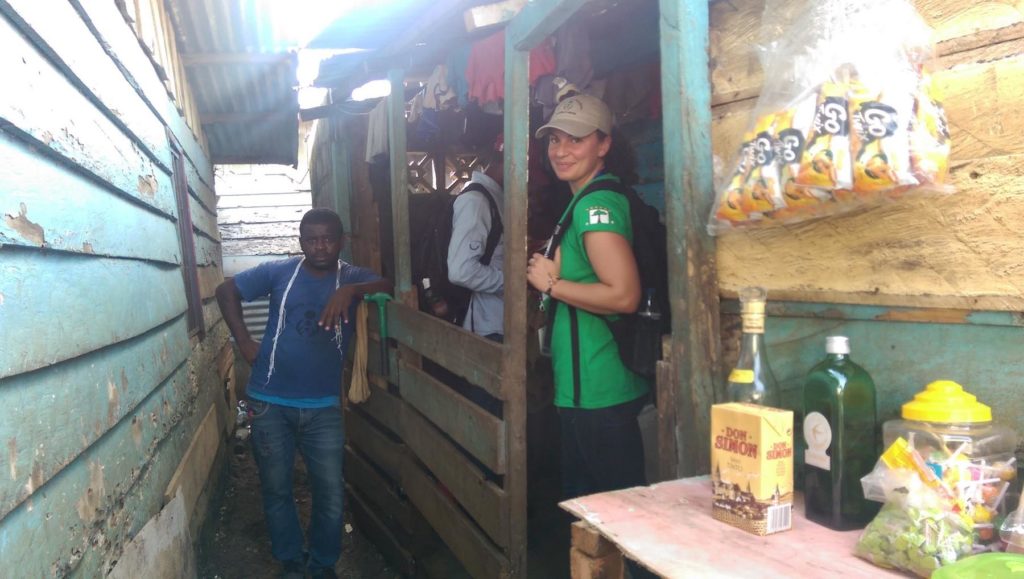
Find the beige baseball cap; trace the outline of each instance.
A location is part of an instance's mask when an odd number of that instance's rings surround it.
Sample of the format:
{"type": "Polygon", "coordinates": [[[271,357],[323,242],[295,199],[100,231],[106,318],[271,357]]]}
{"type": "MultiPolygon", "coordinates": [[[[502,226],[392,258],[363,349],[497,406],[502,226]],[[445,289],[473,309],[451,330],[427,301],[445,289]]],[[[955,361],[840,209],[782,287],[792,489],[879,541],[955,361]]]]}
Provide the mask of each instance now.
{"type": "Polygon", "coordinates": [[[581,94],[565,99],[558,104],[548,122],[536,131],[535,137],[539,139],[544,137],[551,129],[559,129],[574,137],[582,138],[599,129],[607,135],[611,135],[612,125],[612,116],[606,104],[599,99],[593,96],[581,94]]]}

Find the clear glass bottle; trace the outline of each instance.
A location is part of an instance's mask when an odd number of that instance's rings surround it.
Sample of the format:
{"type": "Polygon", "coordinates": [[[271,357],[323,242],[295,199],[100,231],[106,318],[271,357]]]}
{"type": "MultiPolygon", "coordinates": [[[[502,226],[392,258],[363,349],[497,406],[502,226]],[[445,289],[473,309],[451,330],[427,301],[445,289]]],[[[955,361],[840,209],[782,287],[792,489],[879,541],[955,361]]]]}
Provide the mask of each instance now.
{"type": "Polygon", "coordinates": [[[662,315],[656,299],[656,289],[648,288],[645,293],[645,299],[637,314],[637,319],[633,344],[633,370],[643,376],[650,378],[655,377],[657,361],[661,359],[661,319],[662,315]]]}
{"type": "Polygon", "coordinates": [[[781,392],[768,363],[764,341],[766,290],[760,287],[748,287],[740,290],[739,295],[741,307],[742,329],[741,347],[738,360],[727,380],[727,396],[729,402],[747,402],[777,408],[781,407],[781,392]]]}
{"type": "Polygon", "coordinates": [[[826,358],[811,370],[803,388],[803,434],[806,445],[804,475],[805,511],[808,519],[836,530],[848,530],[863,527],[876,515],[881,504],[865,499],[860,479],[871,472],[878,457],[878,428],[875,384],[869,374],[850,359],[849,339],[844,336],[828,336],[826,340],[826,358]]]}

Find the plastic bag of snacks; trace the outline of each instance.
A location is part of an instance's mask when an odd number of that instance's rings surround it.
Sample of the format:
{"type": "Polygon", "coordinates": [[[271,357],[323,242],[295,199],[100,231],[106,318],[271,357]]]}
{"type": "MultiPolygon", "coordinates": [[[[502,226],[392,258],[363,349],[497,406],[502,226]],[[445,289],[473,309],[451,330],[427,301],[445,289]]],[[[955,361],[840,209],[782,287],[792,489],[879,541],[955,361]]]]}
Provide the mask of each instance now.
{"type": "MultiPolygon", "coordinates": [[[[969,459],[957,450],[946,457],[925,456],[914,446],[913,435],[909,441],[899,437],[885,452],[872,472],[861,479],[866,498],[886,503],[881,511],[865,529],[856,546],[855,554],[879,566],[907,571],[926,577],[939,568],[969,555],[1001,548],[996,536],[995,522],[1015,473],[1012,462],[991,465],[969,459]]],[[[960,449],[970,446],[965,442],[960,449]]]]}
{"type": "Polygon", "coordinates": [[[940,99],[924,65],[931,55],[930,31],[908,0],[832,0],[799,2],[767,0],[762,25],[762,60],[765,82],[750,125],[726,174],[720,183],[708,227],[712,235],[734,228],[802,220],[843,212],[915,191],[953,192],[947,181],[950,148],[948,131],[940,99]]]}

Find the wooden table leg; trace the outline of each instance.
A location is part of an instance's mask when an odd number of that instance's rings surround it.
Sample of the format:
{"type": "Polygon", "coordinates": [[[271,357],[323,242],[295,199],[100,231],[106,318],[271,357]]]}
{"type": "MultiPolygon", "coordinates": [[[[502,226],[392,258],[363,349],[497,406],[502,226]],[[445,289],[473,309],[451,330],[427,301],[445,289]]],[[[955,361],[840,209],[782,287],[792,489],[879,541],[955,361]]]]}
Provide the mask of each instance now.
{"type": "Polygon", "coordinates": [[[578,521],[572,525],[571,531],[572,543],[570,554],[571,579],[623,579],[624,572],[623,557],[620,551],[615,545],[604,538],[589,524],[583,521],[578,521]]]}

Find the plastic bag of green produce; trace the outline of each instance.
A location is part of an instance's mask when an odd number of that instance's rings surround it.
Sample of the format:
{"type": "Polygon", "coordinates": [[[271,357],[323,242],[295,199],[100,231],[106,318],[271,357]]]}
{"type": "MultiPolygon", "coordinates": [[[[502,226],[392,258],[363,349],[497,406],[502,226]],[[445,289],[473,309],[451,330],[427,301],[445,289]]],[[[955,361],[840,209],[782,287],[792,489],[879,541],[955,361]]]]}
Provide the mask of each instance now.
{"type": "Polygon", "coordinates": [[[855,548],[855,554],[881,567],[908,571],[924,578],[943,565],[951,564],[972,551],[974,540],[972,525],[956,514],[940,506],[924,506],[920,508],[889,501],[865,530],[855,548]]]}

